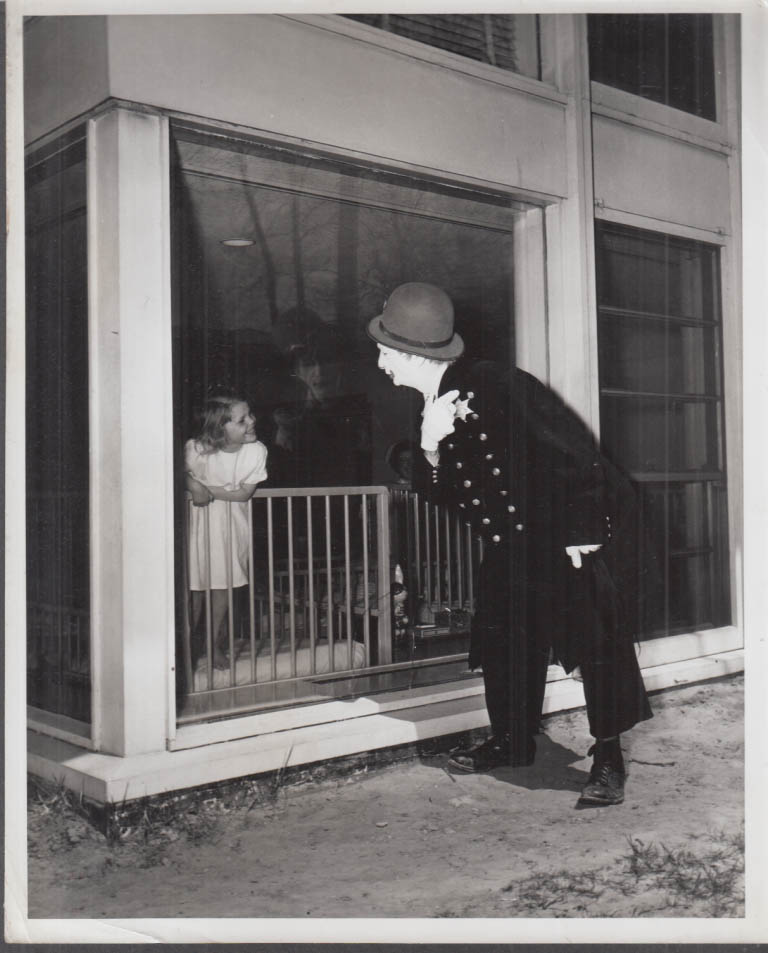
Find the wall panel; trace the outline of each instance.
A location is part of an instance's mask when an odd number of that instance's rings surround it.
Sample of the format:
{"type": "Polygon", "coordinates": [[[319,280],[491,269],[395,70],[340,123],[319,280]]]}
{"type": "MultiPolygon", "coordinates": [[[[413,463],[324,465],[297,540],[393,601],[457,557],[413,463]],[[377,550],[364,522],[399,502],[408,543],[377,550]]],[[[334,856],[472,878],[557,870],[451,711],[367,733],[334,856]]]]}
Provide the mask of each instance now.
{"type": "Polygon", "coordinates": [[[720,229],[732,232],[728,157],[724,154],[605,117],[595,116],[593,121],[594,185],[595,199],[611,209],[716,232],[720,229]]]}
{"type": "Polygon", "coordinates": [[[109,17],[110,94],[117,97],[202,116],[390,160],[553,195],[565,195],[566,183],[564,144],[565,112],[563,104],[420,60],[303,21],[275,15],[227,16],[191,16],[109,17]]]}

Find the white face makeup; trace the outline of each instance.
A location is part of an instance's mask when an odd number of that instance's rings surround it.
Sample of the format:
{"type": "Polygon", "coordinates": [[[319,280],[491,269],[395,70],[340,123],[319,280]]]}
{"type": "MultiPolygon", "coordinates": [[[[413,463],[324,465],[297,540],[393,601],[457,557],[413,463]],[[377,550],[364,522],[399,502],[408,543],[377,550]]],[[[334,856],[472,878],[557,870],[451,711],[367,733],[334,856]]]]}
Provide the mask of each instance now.
{"type": "Polygon", "coordinates": [[[424,381],[424,375],[423,362],[411,360],[409,355],[378,343],[379,354],[378,367],[385,372],[396,386],[408,386],[422,391],[424,381]]]}
{"type": "Polygon", "coordinates": [[[246,402],[239,402],[232,405],[230,421],[224,424],[224,430],[227,437],[229,449],[237,449],[245,443],[256,442],[255,421],[246,402]]]}

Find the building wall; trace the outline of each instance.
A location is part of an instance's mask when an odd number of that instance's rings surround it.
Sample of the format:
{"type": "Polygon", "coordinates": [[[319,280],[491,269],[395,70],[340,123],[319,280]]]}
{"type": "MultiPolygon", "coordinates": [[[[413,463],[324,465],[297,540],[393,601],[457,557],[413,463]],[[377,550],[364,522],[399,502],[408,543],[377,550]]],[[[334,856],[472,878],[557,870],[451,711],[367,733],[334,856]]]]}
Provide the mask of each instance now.
{"type": "MultiPolygon", "coordinates": [[[[738,218],[733,86],[729,91],[727,122],[682,130],[670,125],[669,109],[639,117],[617,99],[597,107],[590,101],[583,17],[548,17],[546,49],[558,49],[559,60],[546,65],[553,83],[536,83],[338,18],[302,16],[143,16],[38,18],[25,33],[27,143],[34,144],[116,100],[122,105],[118,122],[103,115],[91,119],[89,152],[99,176],[91,175],[92,238],[116,242],[112,257],[135,262],[131,283],[144,287],[153,310],[142,333],[155,336],[161,354],[170,324],[168,290],[158,269],[141,272],[149,219],[157,256],[167,256],[167,226],[157,205],[164,199],[167,127],[159,112],[244,128],[266,137],[461,182],[486,184],[546,208],[547,287],[519,300],[535,300],[519,336],[536,372],[547,377],[594,424],[598,414],[594,287],[593,196],[600,215],[658,229],[708,235],[724,246],[726,314],[734,328],[727,343],[731,486],[738,482],[738,278],[736,273],[738,218]],[[115,219],[102,219],[97,214],[99,198],[115,219]],[[123,151],[120,136],[131,136],[131,149],[123,151]]],[[[125,581],[122,596],[131,619],[121,620],[102,598],[123,636],[99,658],[105,681],[96,695],[103,708],[95,723],[109,722],[93,744],[119,755],[158,752],[173,734],[171,563],[157,551],[147,563],[135,535],[126,534],[114,569],[125,581]],[[130,693],[143,718],[110,717],[109,683],[115,667],[134,684],[148,668],[165,673],[142,698],[130,693]],[[153,603],[132,580],[154,575],[166,587],[153,603]]],[[[132,354],[131,337],[144,325],[131,316],[145,307],[129,295],[108,295],[111,265],[107,254],[94,259],[93,336],[121,333],[118,363],[132,354]]],[[[145,414],[150,395],[120,391],[119,378],[102,377],[95,407],[119,405],[126,422],[137,419],[133,399],[169,461],[170,388],[161,380],[153,394],[162,412],[145,414]]],[[[145,505],[123,490],[141,462],[139,442],[123,445],[119,471],[112,474],[112,489],[123,496],[122,526],[131,527],[130,503],[145,505]]],[[[690,636],[670,651],[669,660],[733,648],[740,635],[731,631],[725,641],[690,636]]],[[[536,236],[536,257],[545,257],[541,217],[536,209],[527,237],[536,236]]],[[[167,484],[157,488],[156,511],[167,525],[171,490],[167,484]]],[[[94,549],[106,559],[120,546],[112,532],[94,549]]],[[[195,737],[223,743],[220,726],[205,726],[195,737]]],[[[108,446],[110,420],[93,417],[108,446]]],[[[731,533],[736,544],[740,513],[737,499],[731,533]]],[[[731,48],[728,75],[737,69],[731,48]]],[[[739,589],[734,560],[733,591],[739,589]]]]}
{"type": "Polygon", "coordinates": [[[107,36],[107,18],[99,16],[79,16],[75,17],[35,17],[24,29],[24,117],[26,142],[32,142],[68,123],[105,100],[109,95],[107,36]]]}
{"type": "Polygon", "coordinates": [[[730,198],[728,156],[717,147],[708,147],[637,126],[631,123],[597,115],[593,122],[594,184],[596,202],[607,209],[645,216],[658,222],[704,229],[723,234],[732,232],[732,211],[730,198]]]}

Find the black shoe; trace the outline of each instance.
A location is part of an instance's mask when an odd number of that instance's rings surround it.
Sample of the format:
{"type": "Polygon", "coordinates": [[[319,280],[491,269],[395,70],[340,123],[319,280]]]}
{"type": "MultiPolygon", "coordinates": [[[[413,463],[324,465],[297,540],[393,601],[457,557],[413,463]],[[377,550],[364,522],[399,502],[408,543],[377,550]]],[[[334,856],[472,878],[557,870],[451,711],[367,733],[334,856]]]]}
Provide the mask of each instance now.
{"type": "Polygon", "coordinates": [[[496,767],[519,767],[531,765],[534,761],[536,748],[534,739],[530,738],[523,752],[513,751],[509,735],[497,736],[492,735],[484,741],[465,749],[457,749],[452,752],[448,764],[452,769],[466,773],[475,773],[490,770],[496,767]]]}
{"type": "Polygon", "coordinates": [[[620,748],[616,739],[615,743],[602,744],[598,741],[587,753],[595,755],[588,782],[582,790],[578,804],[605,806],[621,804],[624,800],[624,790],[626,775],[620,748]]]}

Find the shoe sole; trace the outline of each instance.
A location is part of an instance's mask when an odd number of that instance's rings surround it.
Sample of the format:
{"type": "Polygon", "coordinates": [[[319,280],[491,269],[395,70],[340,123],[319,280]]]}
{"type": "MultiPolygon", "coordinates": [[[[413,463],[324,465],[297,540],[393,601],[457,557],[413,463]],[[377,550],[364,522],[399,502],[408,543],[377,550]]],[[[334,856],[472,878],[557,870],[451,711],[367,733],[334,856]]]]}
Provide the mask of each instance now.
{"type": "Polygon", "coordinates": [[[534,761],[516,762],[512,763],[504,762],[481,767],[468,766],[457,762],[450,758],[447,763],[448,767],[463,773],[482,773],[493,770],[497,768],[512,768],[527,767],[532,765],[534,761]]]}
{"type": "Polygon", "coordinates": [[[611,806],[618,805],[624,802],[624,797],[611,799],[585,796],[581,796],[578,801],[579,804],[586,804],[600,806],[611,806]]]}
{"type": "Polygon", "coordinates": [[[456,771],[463,773],[479,773],[479,770],[482,770],[471,766],[460,764],[450,759],[447,764],[450,768],[456,771]]]}

